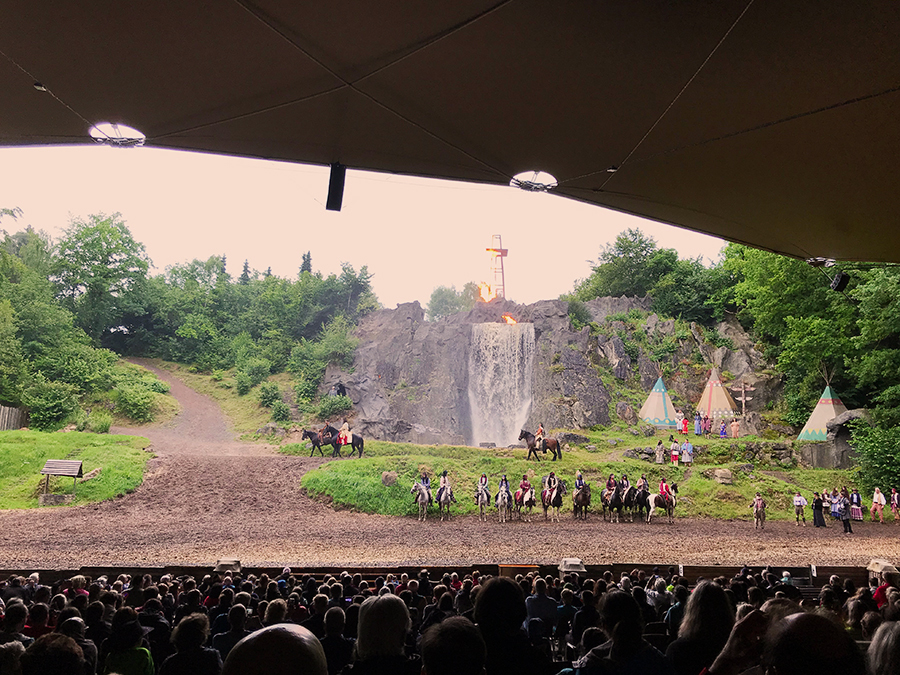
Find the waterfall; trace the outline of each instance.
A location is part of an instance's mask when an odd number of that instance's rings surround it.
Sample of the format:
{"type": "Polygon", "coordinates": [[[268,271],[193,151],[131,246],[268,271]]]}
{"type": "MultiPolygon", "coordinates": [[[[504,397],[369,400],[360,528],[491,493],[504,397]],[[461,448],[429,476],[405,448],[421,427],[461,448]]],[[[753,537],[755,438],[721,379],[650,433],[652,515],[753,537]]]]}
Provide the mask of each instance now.
{"type": "Polygon", "coordinates": [[[468,367],[468,393],[473,444],[493,441],[498,446],[507,446],[516,442],[530,412],[532,401],[532,373],[535,340],[533,323],[522,323],[511,325],[496,323],[473,324],[468,367]]]}

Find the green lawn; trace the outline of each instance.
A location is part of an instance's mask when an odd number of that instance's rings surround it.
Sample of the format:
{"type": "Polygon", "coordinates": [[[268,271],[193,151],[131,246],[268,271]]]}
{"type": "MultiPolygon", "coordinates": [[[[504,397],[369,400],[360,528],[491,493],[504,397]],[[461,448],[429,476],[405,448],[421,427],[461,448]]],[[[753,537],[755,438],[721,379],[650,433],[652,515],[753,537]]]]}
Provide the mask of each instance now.
{"type": "MultiPolygon", "coordinates": [[[[152,454],[143,449],[150,445],[148,440],[142,437],[72,432],[68,433],[46,433],[34,431],[0,431],[0,509],[38,507],[38,496],[42,489],[40,471],[47,459],[69,459],[82,461],[84,474],[98,467],[102,470],[97,478],[78,484],[75,504],[86,504],[112,498],[132,491],[141,484],[145,467],[152,454]]],[[[74,483],[71,478],[50,478],[51,493],[70,494],[74,483]]]]}
{"type": "MultiPolygon", "coordinates": [[[[571,486],[578,468],[594,490],[594,509],[599,505],[597,488],[603,486],[608,475],[626,473],[633,483],[643,472],[655,488],[662,476],[679,487],[679,501],[677,512],[680,516],[737,520],[752,520],[749,505],[756,491],[762,491],[769,503],[768,518],[778,520],[793,519],[792,495],[798,489],[812,502],[812,492],[828,486],[849,484],[852,472],[832,470],[805,469],[759,464],[748,470],[739,469],[748,463],[741,458],[743,438],[733,449],[731,440],[702,441],[708,447],[691,468],[658,465],[641,460],[622,458],[624,448],[654,446],[657,439],[619,435],[616,446],[610,446],[607,433],[588,433],[599,446],[595,449],[576,448],[564,453],[561,461],[549,462],[549,453],[540,464],[525,461],[525,450],[494,449],[448,446],[419,446],[411,444],[366,441],[364,458],[332,461],[304,475],[301,484],[310,494],[329,497],[334,504],[366,512],[393,515],[412,515],[415,510],[409,490],[422,469],[427,470],[435,487],[440,471],[447,470],[459,502],[458,511],[471,514],[477,510],[472,495],[481,472],[487,473],[494,493],[501,474],[506,473],[514,490],[525,472],[535,486],[552,469],[571,486]],[[731,468],[734,485],[720,485],[703,473],[719,467],[731,468]],[[384,471],[398,472],[398,482],[386,488],[381,481],[384,471]]],[[[304,444],[282,446],[281,453],[308,455],[304,444]]],[[[571,509],[571,501],[567,498],[566,507],[571,509]]]]}

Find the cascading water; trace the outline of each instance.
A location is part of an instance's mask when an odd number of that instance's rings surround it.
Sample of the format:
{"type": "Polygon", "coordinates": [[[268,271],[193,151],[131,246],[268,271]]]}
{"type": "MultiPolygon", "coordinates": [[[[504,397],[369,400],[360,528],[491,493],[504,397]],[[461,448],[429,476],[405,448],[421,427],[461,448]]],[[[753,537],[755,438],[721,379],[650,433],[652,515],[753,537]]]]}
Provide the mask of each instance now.
{"type": "Polygon", "coordinates": [[[517,442],[519,434],[529,415],[532,402],[532,373],[535,343],[534,325],[530,323],[520,323],[513,325],[497,323],[472,324],[472,335],[468,367],[468,392],[473,445],[491,441],[498,446],[506,446],[517,442]]]}

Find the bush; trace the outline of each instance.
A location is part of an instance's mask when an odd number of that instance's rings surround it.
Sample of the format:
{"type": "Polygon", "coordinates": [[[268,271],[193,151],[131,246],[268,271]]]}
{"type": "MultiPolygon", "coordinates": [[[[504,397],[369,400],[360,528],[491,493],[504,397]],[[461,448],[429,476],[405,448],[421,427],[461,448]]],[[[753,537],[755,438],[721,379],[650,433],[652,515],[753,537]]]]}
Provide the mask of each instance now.
{"type": "Polygon", "coordinates": [[[250,392],[253,386],[253,382],[250,376],[246,372],[240,371],[235,374],[235,386],[237,393],[241,396],[245,395],[250,392]]]}
{"type": "Polygon", "coordinates": [[[87,419],[87,429],[95,433],[108,433],[112,423],[112,416],[104,410],[95,408],[91,412],[87,419]]]}
{"type": "Polygon", "coordinates": [[[290,406],[279,400],[272,405],[272,420],[276,422],[287,422],[291,420],[291,413],[290,406]]]}
{"type": "Polygon", "coordinates": [[[155,412],[154,394],[144,387],[132,385],[122,385],[116,388],[117,395],[116,412],[137,422],[151,422],[155,412]]]}
{"type": "Polygon", "coordinates": [[[224,371],[220,369],[214,369],[211,374],[211,379],[216,382],[221,382],[224,377],[224,371]]]}
{"type": "Polygon", "coordinates": [[[585,326],[590,324],[592,320],[592,316],[590,311],[584,303],[578,300],[572,299],[568,301],[568,314],[572,328],[576,331],[580,331],[585,326]]]}
{"type": "Polygon", "coordinates": [[[352,409],[352,400],[347,396],[340,395],[338,396],[329,396],[324,398],[320,403],[318,414],[319,418],[325,420],[339,413],[352,409]]]}
{"type": "Polygon", "coordinates": [[[63,422],[78,409],[78,403],[76,395],[76,388],[71,384],[41,380],[26,389],[22,398],[23,402],[29,409],[31,427],[38,430],[50,430],[61,427],[63,422]]]}
{"type": "Polygon", "coordinates": [[[262,406],[271,408],[281,398],[281,394],[278,385],[271,382],[265,382],[260,385],[259,394],[258,392],[260,403],[262,406]]]}
{"type": "Polygon", "coordinates": [[[271,371],[271,362],[266,359],[260,358],[248,358],[240,365],[240,371],[245,373],[251,379],[252,386],[256,386],[267,378],[271,371]]]}
{"type": "Polygon", "coordinates": [[[167,394],[170,390],[170,385],[162,380],[148,378],[141,381],[144,387],[153,392],[163,394],[167,394]]]}

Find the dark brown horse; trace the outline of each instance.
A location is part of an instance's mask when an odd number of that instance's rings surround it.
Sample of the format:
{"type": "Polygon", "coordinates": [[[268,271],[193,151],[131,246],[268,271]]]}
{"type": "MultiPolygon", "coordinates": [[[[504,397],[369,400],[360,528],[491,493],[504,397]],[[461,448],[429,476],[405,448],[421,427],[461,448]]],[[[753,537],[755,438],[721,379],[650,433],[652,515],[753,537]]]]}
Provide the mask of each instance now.
{"type": "Polygon", "coordinates": [[[552,462],[561,459],[561,445],[557,439],[553,438],[544,438],[539,447],[536,444],[536,439],[535,435],[523,429],[520,433],[518,440],[524,440],[528,449],[528,454],[526,459],[530,459],[533,453],[536,460],[539,460],[538,451],[545,454],[549,449],[553,455],[552,462]]]}

